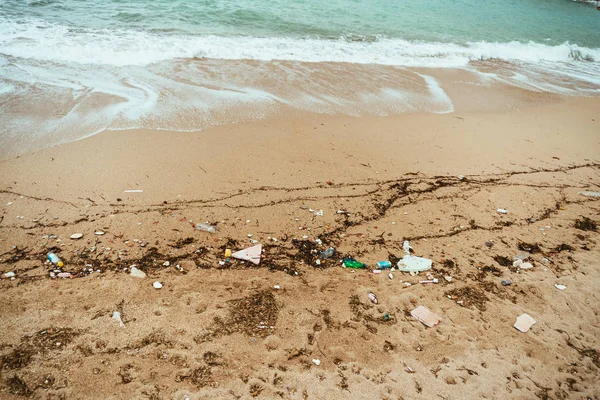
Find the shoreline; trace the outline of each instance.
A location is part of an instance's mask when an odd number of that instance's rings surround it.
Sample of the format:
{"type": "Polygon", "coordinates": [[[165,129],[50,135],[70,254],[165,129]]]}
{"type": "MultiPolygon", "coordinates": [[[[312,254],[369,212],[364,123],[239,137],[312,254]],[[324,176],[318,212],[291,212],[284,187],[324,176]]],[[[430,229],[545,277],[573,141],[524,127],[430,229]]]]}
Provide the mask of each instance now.
{"type": "Polygon", "coordinates": [[[583,73],[578,77],[557,75],[543,66],[521,65],[498,61],[474,61],[461,68],[394,67],[385,65],[336,63],[307,63],[284,61],[177,60],[144,66],[78,65],[57,65],[51,68],[30,60],[13,61],[6,69],[14,73],[14,80],[5,81],[9,88],[22,88],[17,93],[7,92],[1,121],[4,127],[0,132],[0,159],[5,159],[96,134],[108,130],[144,129],[183,132],[201,131],[214,127],[272,119],[327,116],[381,117],[428,112],[435,114],[458,112],[494,112],[528,108],[581,96],[598,97],[598,84],[591,73],[583,73]],[[40,77],[39,83],[29,83],[30,76],[21,76],[30,61],[33,70],[52,72],[51,76],[40,77]]]}
{"type": "Polygon", "coordinates": [[[600,220],[598,198],[582,196],[581,191],[600,191],[599,98],[547,98],[548,103],[509,110],[366,117],[307,115],[214,127],[201,132],[111,131],[0,162],[0,307],[4,313],[0,323],[0,392],[3,398],[66,396],[196,399],[211,398],[364,398],[366,393],[378,398],[599,398],[600,333],[595,309],[600,305],[600,243],[597,230],[581,230],[600,220]],[[374,263],[402,257],[404,240],[409,240],[417,256],[432,259],[435,284],[419,283],[429,277],[398,272],[371,273],[374,263]],[[260,243],[264,248],[259,266],[232,259],[226,263],[224,249],[239,250],[260,243]],[[423,305],[442,318],[439,325],[429,329],[409,314],[423,305]],[[512,325],[525,312],[538,322],[525,334],[512,325]],[[355,271],[339,267],[343,257],[351,256],[371,267],[355,271]],[[56,252],[66,263],[61,269],[44,262],[47,251],[56,252]],[[197,222],[216,224],[215,235],[193,229],[197,222]],[[318,262],[318,253],[334,246],[335,256],[318,262]],[[534,265],[528,269],[511,264],[519,256],[534,265]],[[145,278],[130,277],[132,264],[145,273],[145,278]],[[71,279],[56,278],[57,271],[70,274],[71,279]],[[378,296],[377,305],[368,299],[369,292],[378,296]],[[80,240],[69,239],[74,232],[84,234],[80,240]],[[123,325],[113,317],[118,311],[123,325]]]}

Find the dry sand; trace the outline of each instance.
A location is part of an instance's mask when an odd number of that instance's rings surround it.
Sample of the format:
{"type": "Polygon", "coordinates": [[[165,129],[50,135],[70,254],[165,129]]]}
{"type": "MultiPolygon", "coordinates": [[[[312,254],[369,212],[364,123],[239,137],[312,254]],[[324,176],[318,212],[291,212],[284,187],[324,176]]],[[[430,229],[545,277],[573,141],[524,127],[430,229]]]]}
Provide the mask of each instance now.
{"type": "Polygon", "coordinates": [[[592,223],[600,219],[599,199],[578,192],[600,190],[600,99],[572,98],[506,112],[459,112],[445,115],[415,114],[381,118],[308,115],[219,127],[196,133],[136,131],[104,132],[92,137],[1,162],[0,273],[14,271],[15,277],[0,280],[0,397],[56,399],[189,398],[422,399],[571,399],[600,398],[600,296],[600,244],[592,223]],[[371,273],[375,262],[402,256],[403,240],[410,240],[416,255],[431,258],[437,284],[418,284],[426,277],[397,272],[371,273]],[[234,260],[221,266],[224,250],[250,247],[254,239],[265,246],[259,267],[234,260]],[[47,251],[57,251],[74,279],[50,278],[55,267],[44,262],[47,251]],[[427,328],[409,314],[421,304],[441,317],[441,324],[427,328]],[[513,328],[516,318],[526,312],[538,322],[525,334],[513,328]],[[367,270],[341,269],[340,259],[350,255],[370,266],[367,270]],[[529,258],[534,268],[524,270],[504,265],[520,254],[529,258]],[[335,246],[336,256],[317,265],[315,250],[335,246]],[[192,223],[208,221],[217,225],[217,234],[195,231],[192,223]],[[128,268],[134,264],[148,275],[144,278],[130,277],[128,268]],[[119,310],[124,326],[110,316],[119,310]],[[371,291],[380,301],[375,305],[367,298],[371,291]],[[83,239],[70,240],[72,233],[83,233],[83,239]],[[512,286],[501,286],[501,279],[512,279],[512,286]],[[321,217],[308,210],[324,210],[321,217]]]}

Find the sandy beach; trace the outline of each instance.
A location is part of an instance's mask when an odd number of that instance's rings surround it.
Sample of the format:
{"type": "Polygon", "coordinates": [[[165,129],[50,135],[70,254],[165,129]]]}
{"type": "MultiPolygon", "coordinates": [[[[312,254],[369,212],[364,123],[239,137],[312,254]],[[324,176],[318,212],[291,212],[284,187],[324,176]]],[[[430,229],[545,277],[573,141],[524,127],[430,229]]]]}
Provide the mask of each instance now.
{"type": "Polygon", "coordinates": [[[287,398],[292,399],[600,399],[600,296],[600,244],[596,224],[600,219],[598,198],[580,193],[600,191],[600,99],[535,95],[513,107],[486,107],[485,95],[461,102],[459,88],[446,87],[457,108],[449,114],[413,113],[383,117],[358,117],[297,113],[192,132],[137,130],[108,132],[0,161],[0,397],[7,399],[123,399],[287,398]],[[377,261],[402,259],[407,239],[417,255],[433,260],[432,270],[414,276],[396,270],[373,274],[377,261]],[[225,249],[237,251],[257,244],[264,246],[259,266],[224,256],[225,249]],[[429,328],[410,315],[420,305],[441,317],[439,325],[429,328]],[[512,326],[523,313],[537,321],[526,334],[512,326]],[[367,264],[367,269],[342,268],[344,256],[367,264]],[[66,264],[60,269],[45,260],[51,250],[66,264]],[[216,234],[195,230],[196,222],[216,225],[216,234]],[[335,255],[325,260],[318,254],[332,246],[335,255]],[[130,276],[132,265],[146,274],[144,278],[130,276]]]}

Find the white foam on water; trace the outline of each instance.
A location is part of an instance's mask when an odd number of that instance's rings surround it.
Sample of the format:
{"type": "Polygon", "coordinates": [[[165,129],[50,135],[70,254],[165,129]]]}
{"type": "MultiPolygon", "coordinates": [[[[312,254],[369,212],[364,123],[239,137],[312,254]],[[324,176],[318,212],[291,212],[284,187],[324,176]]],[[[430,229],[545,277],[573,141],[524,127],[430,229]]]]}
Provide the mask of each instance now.
{"type": "Polygon", "coordinates": [[[513,42],[504,43],[476,42],[462,44],[411,41],[381,37],[371,42],[348,41],[343,38],[332,40],[287,38],[283,37],[205,36],[164,35],[148,32],[128,30],[96,30],[79,28],[75,29],[39,20],[16,21],[0,17],[0,53],[16,57],[65,62],[118,65],[145,65],[159,61],[180,58],[206,58],[236,60],[282,60],[312,62],[339,62],[420,67],[461,67],[473,60],[497,59],[530,62],[550,61],[557,62],[588,61],[600,61],[600,48],[593,49],[566,43],[554,46],[531,42],[527,43],[513,42]]]}

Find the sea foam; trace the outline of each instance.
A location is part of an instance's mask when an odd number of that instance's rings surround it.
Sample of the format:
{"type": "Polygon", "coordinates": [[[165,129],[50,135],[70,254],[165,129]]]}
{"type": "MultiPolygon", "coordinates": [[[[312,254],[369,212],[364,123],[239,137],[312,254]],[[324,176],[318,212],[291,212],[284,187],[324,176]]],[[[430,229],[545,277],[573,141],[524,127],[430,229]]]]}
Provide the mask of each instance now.
{"type": "Polygon", "coordinates": [[[349,41],[342,37],[337,40],[328,40],[313,38],[227,36],[213,36],[171,35],[131,30],[108,30],[76,29],[40,20],[17,21],[0,17],[0,52],[8,56],[51,61],[88,64],[129,65],[147,65],[155,62],[180,58],[203,58],[233,60],[282,60],[308,62],[336,62],[403,66],[412,67],[464,67],[471,61],[496,59],[510,61],[535,62],[545,61],[556,62],[600,62],[600,48],[587,48],[566,42],[555,46],[531,42],[526,43],[516,42],[499,43],[487,42],[447,43],[412,41],[379,37],[373,41],[349,41]]]}

